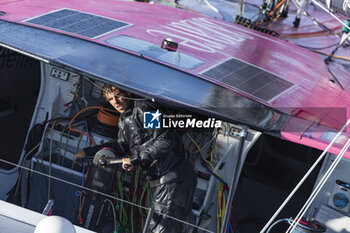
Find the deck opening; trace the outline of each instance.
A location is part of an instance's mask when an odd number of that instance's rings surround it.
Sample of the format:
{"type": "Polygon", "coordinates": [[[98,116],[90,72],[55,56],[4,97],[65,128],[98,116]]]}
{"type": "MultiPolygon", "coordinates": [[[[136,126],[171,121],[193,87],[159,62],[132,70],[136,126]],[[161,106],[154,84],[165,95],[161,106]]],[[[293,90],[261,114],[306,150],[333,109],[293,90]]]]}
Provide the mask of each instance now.
{"type": "MultiPolygon", "coordinates": [[[[1,153],[0,158],[14,163],[18,163],[24,144],[40,88],[40,63],[32,58],[19,54],[4,48],[0,47],[0,130],[0,143],[1,153]]],[[[12,166],[0,162],[0,168],[7,169],[11,169],[12,166]]]]}

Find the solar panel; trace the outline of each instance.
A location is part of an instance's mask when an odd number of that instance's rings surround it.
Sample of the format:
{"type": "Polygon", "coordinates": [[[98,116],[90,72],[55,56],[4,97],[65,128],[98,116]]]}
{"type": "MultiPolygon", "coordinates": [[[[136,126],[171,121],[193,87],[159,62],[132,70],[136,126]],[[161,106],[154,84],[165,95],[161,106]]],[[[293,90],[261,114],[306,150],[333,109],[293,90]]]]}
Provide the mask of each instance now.
{"type": "Polygon", "coordinates": [[[233,58],[221,64],[214,67],[203,73],[203,75],[207,77],[234,88],[244,92],[264,101],[268,102],[272,100],[281,94],[294,86],[294,84],[262,69],[245,62],[233,58]]]}
{"type": "Polygon", "coordinates": [[[62,9],[57,11],[46,14],[26,21],[28,23],[34,24],[67,32],[90,38],[95,38],[101,36],[117,29],[120,29],[130,24],[123,22],[99,16],[81,12],[68,9],[62,9]]]}

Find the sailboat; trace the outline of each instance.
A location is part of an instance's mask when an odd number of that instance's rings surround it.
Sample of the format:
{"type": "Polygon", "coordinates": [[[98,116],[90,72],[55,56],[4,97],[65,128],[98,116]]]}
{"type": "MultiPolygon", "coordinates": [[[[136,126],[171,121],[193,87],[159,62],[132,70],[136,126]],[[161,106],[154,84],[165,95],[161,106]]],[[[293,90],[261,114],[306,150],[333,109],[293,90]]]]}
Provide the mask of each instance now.
{"type": "MultiPolygon", "coordinates": [[[[162,112],[161,127],[173,127],[182,132],[182,138],[197,175],[197,186],[193,197],[192,216],[187,223],[191,232],[271,232],[289,227],[300,232],[349,232],[350,182],[346,172],[350,164],[348,121],[350,97],[348,89],[347,38],[340,39],[339,31],[342,25],[328,13],[306,2],[292,4],[288,1],[274,2],[267,1],[261,6],[254,2],[192,1],[140,2],[107,0],[103,1],[4,0],[0,2],[0,125],[1,130],[0,181],[0,232],[34,232],[35,227],[48,215],[59,216],[73,223],[76,232],[146,232],[152,210],[150,185],[139,167],[129,174],[117,166],[113,170],[103,166],[97,167],[109,174],[109,179],[94,183],[94,174],[88,172],[91,162],[79,166],[73,162],[73,155],[83,148],[113,140],[116,133],[115,116],[106,113],[101,92],[102,84],[110,84],[131,93],[135,99],[145,99],[165,107],[170,112],[162,112]]],[[[335,17],[344,21],[347,10],[343,10],[335,17]]]]}

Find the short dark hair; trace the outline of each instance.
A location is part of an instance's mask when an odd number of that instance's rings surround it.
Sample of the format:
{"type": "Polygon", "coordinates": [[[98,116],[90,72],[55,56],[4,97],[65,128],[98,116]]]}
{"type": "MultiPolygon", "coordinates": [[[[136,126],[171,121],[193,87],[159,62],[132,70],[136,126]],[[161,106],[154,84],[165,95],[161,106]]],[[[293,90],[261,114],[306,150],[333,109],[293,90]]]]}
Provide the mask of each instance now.
{"type": "Polygon", "coordinates": [[[127,93],[127,92],[122,90],[115,86],[108,84],[103,84],[102,87],[102,94],[104,98],[104,99],[108,101],[107,96],[106,98],[106,93],[111,92],[112,92],[116,89],[117,89],[121,92],[119,93],[127,93]]]}
{"type": "Polygon", "coordinates": [[[102,89],[102,94],[105,99],[106,99],[106,93],[109,92],[113,92],[113,87],[115,88],[117,88],[109,84],[103,84],[102,89]]]}

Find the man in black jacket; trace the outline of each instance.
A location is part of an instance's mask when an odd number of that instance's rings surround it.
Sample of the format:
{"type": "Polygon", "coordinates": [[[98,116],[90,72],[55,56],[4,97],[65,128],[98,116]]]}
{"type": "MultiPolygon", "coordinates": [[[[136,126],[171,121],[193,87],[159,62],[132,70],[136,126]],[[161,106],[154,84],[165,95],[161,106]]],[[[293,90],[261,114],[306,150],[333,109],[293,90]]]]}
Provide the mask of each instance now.
{"type": "MultiPolygon", "coordinates": [[[[130,155],[123,159],[122,168],[129,171],[137,164],[145,171],[150,180],[152,190],[153,198],[152,204],[155,211],[149,227],[149,232],[162,233],[182,233],[187,231],[186,225],[162,215],[165,214],[184,221],[188,221],[191,210],[193,194],[196,186],[196,177],[192,165],[185,157],[185,153],[184,146],[181,139],[176,130],[164,129],[144,129],[143,123],[144,112],[154,111],[158,110],[154,103],[147,101],[139,100],[133,101],[129,93],[124,92],[113,86],[109,85],[103,85],[103,91],[104,97],[120,114],[118,126],[118,134],[115,142],[109,146],[116,150],[120,156],[130,155]],[[129,157],[138,158],[134,161],[130,161],[129,157]]],[[[74,155],[74,160],[78,157],[93,156],[100,149],[106,145],[87,148],[74,155]]]]}

